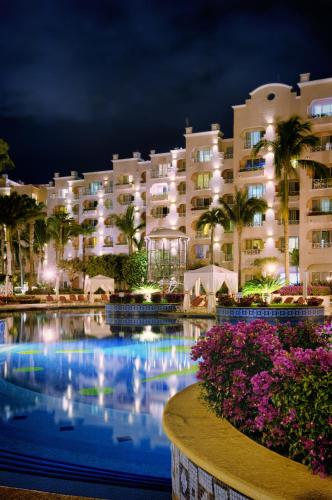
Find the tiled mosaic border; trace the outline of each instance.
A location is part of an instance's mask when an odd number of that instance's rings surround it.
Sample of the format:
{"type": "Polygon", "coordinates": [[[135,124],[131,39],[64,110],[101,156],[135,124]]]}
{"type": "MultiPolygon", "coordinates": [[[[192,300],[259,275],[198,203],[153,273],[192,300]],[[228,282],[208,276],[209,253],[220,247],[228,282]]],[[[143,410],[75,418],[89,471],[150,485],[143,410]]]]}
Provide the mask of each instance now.
{"type": "Polygon", "coordinates": [[[221,482],[193,463],[173,444],[171,445],[172,457],[172,496],[173,500],[251,500],[250,498],[233,489],[226,484],[221,482]]]}
{"type": "Polygon", "coordinates": [[[230,307],[222,307],[220,306],[216,308],[217,319],[220,322],[233,318],[246,320],[247,319],[281,319],[285,320],[290,319],[307,319],[309,318],[317,320],[324,320],[324,307],[303,307],[281,308],[262,308],[258,307],[252,308],[230,307]]]}
{"type": "Polygon", "coordinates": [[[106,313],[110,315],[113,314],[128,314],[126,313],[133,314],[151,314],[151,315],[162,312],[171,312],[176,311],[177,304],[106,304],[106,313]]]}

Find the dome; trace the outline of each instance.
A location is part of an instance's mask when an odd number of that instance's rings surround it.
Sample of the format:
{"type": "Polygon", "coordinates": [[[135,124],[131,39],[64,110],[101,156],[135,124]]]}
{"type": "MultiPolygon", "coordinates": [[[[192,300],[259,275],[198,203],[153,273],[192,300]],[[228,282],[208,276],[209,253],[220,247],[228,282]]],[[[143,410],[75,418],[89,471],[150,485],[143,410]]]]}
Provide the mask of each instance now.
{"type": "Polygon", "coordinates": [[[187,235],[181,231],[173,229],[167,228],[159,228],[152,231],[147,235],[147,239],[151,238],[152,239],[163,239],[161,238],[176,239],[181,238],[185,239],[189,239],[187,235]]]}

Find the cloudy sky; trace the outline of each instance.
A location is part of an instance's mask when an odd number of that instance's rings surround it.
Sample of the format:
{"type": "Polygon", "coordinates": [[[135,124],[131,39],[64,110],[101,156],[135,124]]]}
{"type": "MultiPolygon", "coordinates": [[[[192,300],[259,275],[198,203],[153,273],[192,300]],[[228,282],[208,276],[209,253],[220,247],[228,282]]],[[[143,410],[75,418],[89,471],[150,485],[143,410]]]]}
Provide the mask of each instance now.
{"type": "Polygon", "coordinates": [[[219,122],[226,137],[232,135],[232,105],[244,102],[251,90],[264,83],[279,82],[296,85],[299,73],[310,71],[314,79],[332,76],[332,38],[330,34],[330,0],[316,0],[312,9],[306,8],[303,1],[257,1],[189,0],[0,0],[0,136],[9,142],[16,168],[11,177],[29,182],[49,182],[55,170],[65,174],[71,170],[90,171],[110,168],[112,153],[118,153],[124,157],[139,149],[146,158],[150,149],[165,151],[182,144],[186,117],[195,130],[206,130],[212,122],[219,122]]]}

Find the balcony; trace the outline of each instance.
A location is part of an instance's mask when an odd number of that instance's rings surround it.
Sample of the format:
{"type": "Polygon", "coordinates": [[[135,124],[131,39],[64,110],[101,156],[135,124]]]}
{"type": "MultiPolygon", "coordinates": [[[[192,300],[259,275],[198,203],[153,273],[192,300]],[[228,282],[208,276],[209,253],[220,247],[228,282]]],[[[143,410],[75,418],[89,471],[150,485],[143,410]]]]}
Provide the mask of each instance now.
{"type": "Polygon", "coordinates": [[[161,172],[159,171],[151,171],[151,179],[157,179],[164,178],[168,178],[169,175],[172,171],[172,167],[168,168],[168,169],[161,172]]]}
{"type": "Polygon", "coordinates": [[[116,186],[119,189],[130,189],[134,187],[134,183],[132,182],[119,182],[121,183],[117,183],[116,186]]]}
{"type": "Polygon", "coordinates": [[[210,206],[211,205],[206,205],[208,206],[195,206],[190,209],[193,211],[199,211],[197,210],[204,211],[202,210],[206,211],[209,210],[210,206]]]}
{"type": "Polygon", "coordinates": [[[223,261],[226,262],[232,262],[234,258],[232,254],[224,254],[224,256],[223,261]]]}
{"type": "Polygon", "coordinates": [[[79,192],[73,192],[72,195],[74,200],[78,200],[80,195],[79,192]]]}
{"type": "Polygon", "coordinates": [[[164,192],[166,193],[154,194],[151,197],[151,201],[159,201],[168,200],[168,192],[164,192]]]}
{"type": "Polygon", "coordinates": [[[204,185],[203,187],[199,186],[196,185],[195,188],[196,191],[211,191],[211,187],[207,186],[205,187],[204,185]]]}
{"type": "Polygon", "coordinates": [[[113,187],[107,187],[105,188],[104,189],[104,194],[113,194],[113,187]]]}
{"type": "Polygon", "coordinates": [[[84,207],[83,212],[85,215],[88,214],[92,215],[96,213],[97,207],[88,207],[90,208],[85,208],[84,207]]]}
{"type": "MultiPolygon", "coordinates": [[[[291,219],[287,222],[289,222],[289,225],[298,225],[300,224],[300,220],[291,219]]],[[[278,225],[283,225],[284,223],[285,222],[281,219],[277,219],[278,225]]]]}
{"type": "Polygon", "coordinates": [[[233,153],[226,153],[228,152],[224,153],[224,157],[225,161],[227,159],[233,159],[233,153]]]}
{"type": "Polygon", "coordinates": [[[152,217],[157,219],[161,219],[167,217],[168,214],[164,213],[166,214],[154,213],[156,214],[151,214],[152,217]]]}
{"type": "Polygon", "coordinates": [[[225,185],[226,184],[232,184],[234,181],[234,179],[232,178],[224,178],[225,185]]]}
{"type": "Polygon", "coordinates": [[[322,240],[323,241],[316,243],[318,242],[312,242],[312,249],[317,249],[332,248],[332,242],[330,242],[322,240]]]}
{"type": "Polygon", "coordinates": [[[326,179],[313,179],[312,184],[312,189],[323,189],[332,188],[332,178],[328,178],[326,179]]]}
{"type": "Polygon", "coordinates": [[[196,231],[195,236],[195,238],[202,239],[209,239],[211,238],[211,234],[207,233],[204,233],[204,231],[196,231]]]}
{"type": "Polygon", "coordinates": [[[248,223],[246,223],[246,226],[249,227],[262,227],[263,225],[263,220],[261,221],[252,221],[248,223]]]}
{"type": "Polygon", "coordinates": [[[185,175],[186,170],[185,166],[184,168],[178,168],[176,171],[177,174],[180,175],[185,175]]]}
{"type": "Polygon", "coordinates": [[[100,190],[94,190],[96,189],[91,190],[90,188],[84,188],[82,194],[85,196],[96,196],[98,193],[102,188],[98,189],[100,190]]]}
{"type": "Polygon", "coordinates": [[[111,243],[107,243],[103,244],[103,247],[107,247],[108,248],[113,247],[113,242],[109,242],[111,243]]]}
{"type": "Polygon", "coordinates": [[[308,214],[310,216],[317,216],[326,215],[330,215],[332,214],[332,210],[327,211],[317,210],[311,210],[313,211],[309,211],[308,214]]]}

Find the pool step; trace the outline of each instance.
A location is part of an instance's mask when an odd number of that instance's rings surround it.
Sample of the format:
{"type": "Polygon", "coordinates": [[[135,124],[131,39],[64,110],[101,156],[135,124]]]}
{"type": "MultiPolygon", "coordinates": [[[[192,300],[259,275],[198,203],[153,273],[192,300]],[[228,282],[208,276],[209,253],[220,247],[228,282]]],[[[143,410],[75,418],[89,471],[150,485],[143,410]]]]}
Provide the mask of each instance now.
{"type": "Polygon", "coordinates": [[[143,475],[114,471],[107,469],[77,465],[65,462],[42,458],[7,450],[0,449],[0,470],[5,471],[14,472],[55,478],[67,480],[123,486],[158,491],[171,491],[171,480],[166,478],[161,478],[143,475]]]}

